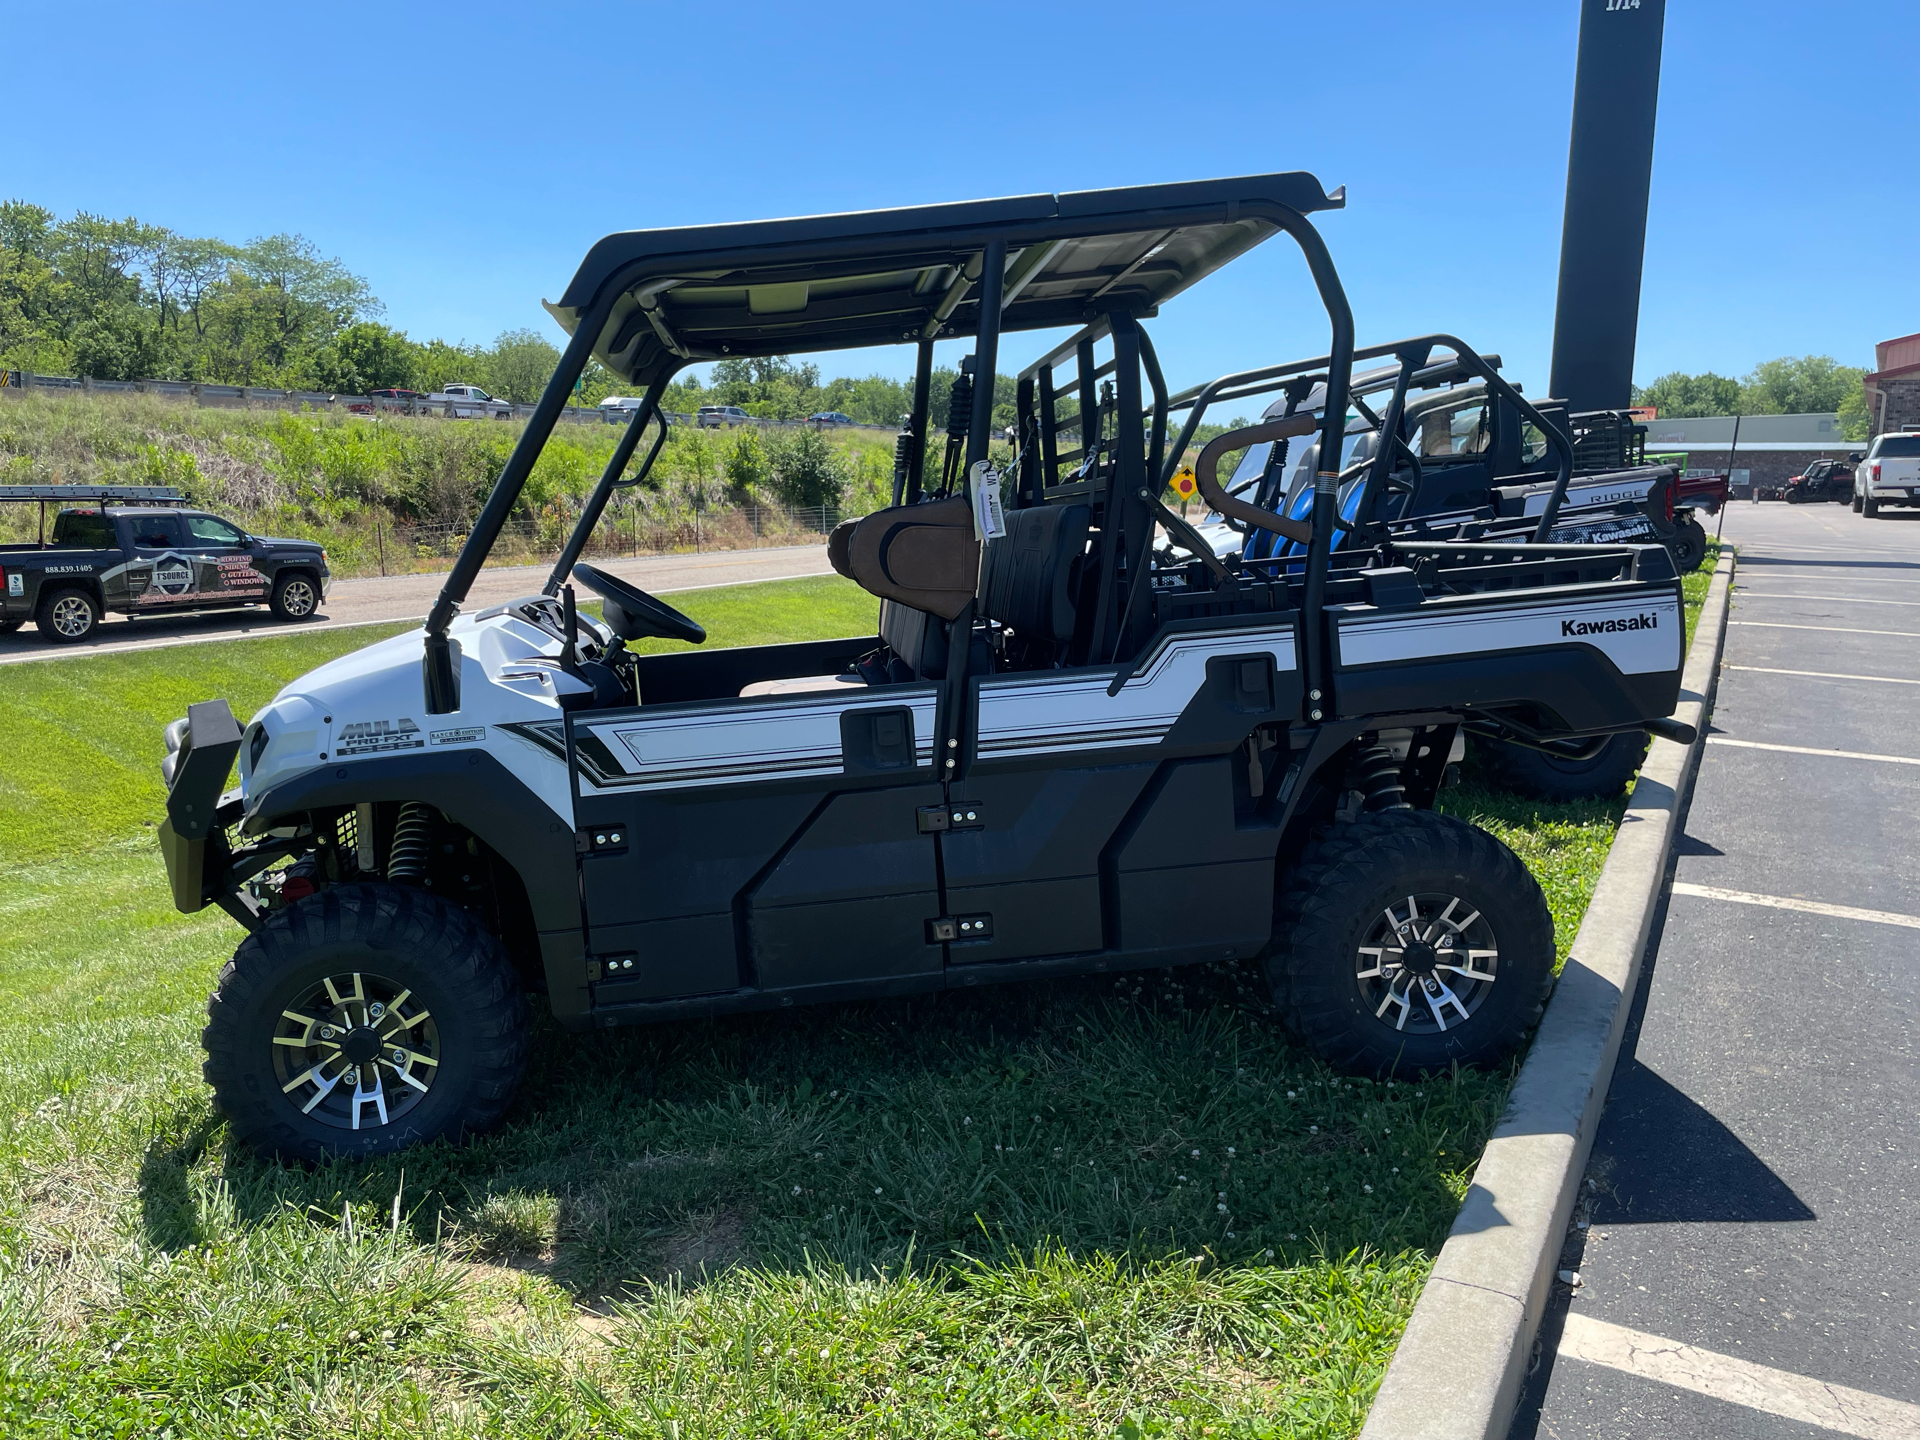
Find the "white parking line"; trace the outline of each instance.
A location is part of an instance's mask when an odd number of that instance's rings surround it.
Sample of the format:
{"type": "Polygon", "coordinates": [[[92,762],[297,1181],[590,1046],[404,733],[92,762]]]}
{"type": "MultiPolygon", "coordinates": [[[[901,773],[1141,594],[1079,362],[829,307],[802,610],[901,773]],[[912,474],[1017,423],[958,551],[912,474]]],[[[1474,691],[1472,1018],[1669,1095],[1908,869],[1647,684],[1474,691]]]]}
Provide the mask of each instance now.
{"type": "Polygon", "coordinates": [[[1833,626],[1733,620],[1728,620],[1729,625],[1756,628],[1778,628],[1815,631],[1825,633],[1847,633],[1877,635],[1901,638],[1920,638],[1920,632],[1904,632],[1833,626]]]}
{"type": "Polygon", "coordinates": [[[1920,916],[1831,904],[1792,897],[1771,896],[1679,881],[1675,881],[1671,887],[1671,894],[1880,924],[1920,930],[1920,916]]]}
{"type": "Polygon", "coordinates": [[[1737,665],[1725,665],[1723,669],[1757,673],[1767,673],[1812,678],[1920,685],[1920,679],[1860,675],[1828,672],[1810,672],[1797,670],[1737,665]]]}
{"type": "Polygon", "coordinates": [[[1711,744],[1777,752],[1920,766],[1920,758],[1898,756],[1867,752],[1857,752],[1827,748],[1809,747],[1738,739],[1722,735],[1711,734],[1706,738],[1711,744]]]}
{"type": "Polygon", "coordinates": [[[1578,1314],[1568,1314],[1558,1347],[1558,1354],[1784,1418],[1866,1440],[1920,1440],[1920,1406],[1821,1381],[1670,1340],[1578,1314]]]}
{"type": "Polygon", "coordinates": [[[1908,601],[1822,595],[1805,595],[1737,589],[1735,593],[1740,598],[1788,599],[1855,604],[1888,605],[1920,607],[1920,600],[1908,601]]]}

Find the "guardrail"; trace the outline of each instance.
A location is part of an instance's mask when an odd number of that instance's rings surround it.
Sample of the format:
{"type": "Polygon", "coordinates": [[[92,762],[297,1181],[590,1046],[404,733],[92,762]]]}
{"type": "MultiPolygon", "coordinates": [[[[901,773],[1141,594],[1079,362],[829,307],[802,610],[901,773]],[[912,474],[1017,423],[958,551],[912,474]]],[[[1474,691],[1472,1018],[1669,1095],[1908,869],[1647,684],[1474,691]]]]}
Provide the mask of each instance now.
{"type": "MultiPolygon", "coordinates": [[[[323,411],[338,410],[361,415],[392,415],[430,418],[524,420],[532,415],[537,407],[502,401],[476,402],[461,399],[429,403],[425,398],[410,400],[263,387],[153,379],[124,381],[50,375],[14,370],[0,370],[0,393],[39,389],[43,390],[152,394],[220,408],[270,408],[323,411]]],[[[859,430],[892,436],[894,426],[819,424],[802,419],[784,420],[750,416],[701,427],[695,414],[662,411],[668,424],[708,428],[733,428],[746,424],[762,429],[818,428],[859,430]]],[[[625,424],[633,411],[631,406],[568,406],[562,413],[563,422],[586,424],[625,424]]]]}

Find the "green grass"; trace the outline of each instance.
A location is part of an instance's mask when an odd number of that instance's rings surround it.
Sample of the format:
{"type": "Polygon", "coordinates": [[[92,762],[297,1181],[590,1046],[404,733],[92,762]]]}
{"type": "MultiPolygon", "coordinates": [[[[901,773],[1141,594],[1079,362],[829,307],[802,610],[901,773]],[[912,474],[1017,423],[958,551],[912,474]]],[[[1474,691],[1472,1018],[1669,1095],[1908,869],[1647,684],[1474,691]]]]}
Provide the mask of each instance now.
{"type": "MultiPolygon", "coordinates": [[[[221,914],[176,915],[143,824],[159,814],[158,727],[193,699],[225,692],[243,714],[291,677],[372,637],[356,630],[11,667],[0,674],[0,732],[12,757],[0,791],[0,1042],[0,1434],[29,1436],[544,1435],[1352,1435],[1504,1102],[1510,1070],[1385,1086],[1338,1078],[1293,1046],[1273,1022],[1253,967],[1223,965],[565,1037],[543,1023],[522,1095],[500,1130],[464,1148],[433,1146],[379,1163],[288,1169],[231,1146],[198,1075],[197,1031],[209,982],[238,935],[221,914]]],[[[1620,808],[1529,806],[1465,785],[1447,801],[1514,843],[1545,884],[1565,951],[1620,808]]],[[[871,601],[834,579],[687,594],[683,604],[724,643],[852,633],[871,625],[871,601]]]]}

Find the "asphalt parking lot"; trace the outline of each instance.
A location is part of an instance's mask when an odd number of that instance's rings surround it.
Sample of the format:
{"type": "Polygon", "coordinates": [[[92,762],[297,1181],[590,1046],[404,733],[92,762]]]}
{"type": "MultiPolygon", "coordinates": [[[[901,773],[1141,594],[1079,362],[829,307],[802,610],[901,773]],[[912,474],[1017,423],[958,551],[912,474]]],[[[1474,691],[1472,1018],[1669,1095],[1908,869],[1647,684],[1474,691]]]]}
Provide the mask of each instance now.
{"type": "MultiPolygon", "coordinates": [[[[11,635],[0,636],[0,665],[63,658],[106,651],[155,648],[286,632],[290,629],[261,606],[238,610],[132,618],[109,616],[90,641],[77,645],[57,645],[43,638],[31,624],[11,635]]],[[[625,559],[592,558],[594,563],[646,590],[664,594],[709,587],[831,573],[824,544],[625,559]]],[[[340,626],[425,618],[446,578],[444,572],[334,581],[318,617],[301,628],[340,626]]],[[[550,571],[549,566],[489,566],[482,569],[463,608],[469,612],[541,590],[550,571]]]]}
{"type": "Polygon", "coordinates": [[[1558,1287],[1512,1435],[1538,1437],[1920,1437],[1920,792],[1920,511],[1890,511],[1871,521],[1839,506],[1733,505],[1724,528],[1741,553],[1716,705],[1666,904],[1588,1169],[1587,1188],[1563,1262],[1582,1282],[1558,1287]]]}

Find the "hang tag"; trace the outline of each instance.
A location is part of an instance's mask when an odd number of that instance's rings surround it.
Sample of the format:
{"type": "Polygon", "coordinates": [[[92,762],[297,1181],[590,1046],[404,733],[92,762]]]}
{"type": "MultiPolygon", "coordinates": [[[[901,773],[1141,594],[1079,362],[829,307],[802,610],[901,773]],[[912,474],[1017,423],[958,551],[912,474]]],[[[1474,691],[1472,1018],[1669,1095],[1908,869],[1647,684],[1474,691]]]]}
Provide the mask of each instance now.
{"type": "Polygon", "coordinates": [[[1000,475],[983,459],[972,466],[969,475],[969,484],[976,538],[984,544],[1007,533],[1000,490],[1000,475]]]}

